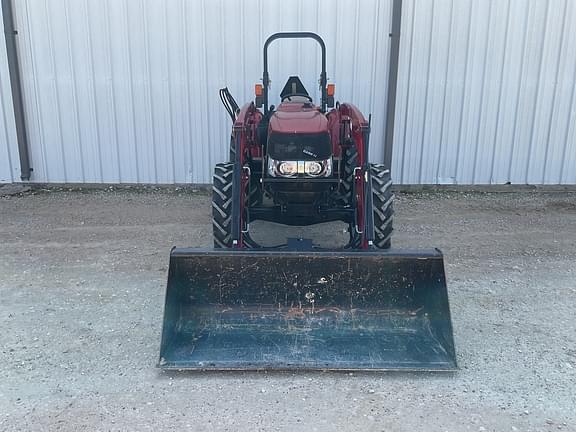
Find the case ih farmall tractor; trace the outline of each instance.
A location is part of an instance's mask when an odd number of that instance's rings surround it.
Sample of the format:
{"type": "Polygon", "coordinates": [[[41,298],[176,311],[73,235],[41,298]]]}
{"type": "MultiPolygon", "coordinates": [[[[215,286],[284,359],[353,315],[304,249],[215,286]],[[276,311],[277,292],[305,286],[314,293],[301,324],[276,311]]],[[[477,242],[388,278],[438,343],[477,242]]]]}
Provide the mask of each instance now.
{"type": "Polygon", "coordinates": [[[273,369],[454,370],[456,363],[442,255],[437,249],[424,251],[402,251],[390,249],[393,208],[389,168],[368,161],[370,123],[353,104],[334,102],[334,85],[327,84],[325,47],[321,37],[312,33],[278,33],[269,37],[264,46],[263,85],[256,85],[256,100],[240,108],[226,89],[221,89],[220,96],[233,121],[229,161],[215,166],[212,204],[214,249],[174,248],[171,253],[159,366],[165,369],[220,370],[273,369]],[[315,103],[297,76],[290,77],[281,92],[278,106],[269,105],[268,47],[278,38],[312,38],[320,44],[322,55],[320,82],[321,99],[315,103]],[[250,236],[250,222],[260,220],[301,226],[330,221],[343,221],[349,225],[350,240],[344,248],[329,250],[317,248],[309,239],[288,239],[287,244],[274,247],[261,247],[250,236]]]}
{"type": "Polygon", "coordinates": [[[332,221],[343,221],[349,225],[350,240],[345,249],[389,248],[391,243],[393,209],[390,170],[382,165],[368,163],[370,124],[355,105],[348,103],[334,103],[334,84],[327,84],[325,44],[318,35],[311,33],[277,33],[265,42],[263,84],[256,85],[256,101],[239,108],[226,89],[221,89],[221,98],[233,121],[233,128],[230,146],[230,161],[215,166],[213,189],[213,223],[214,243],[216,248],[235,248],[258,247],[249,234],[250,223],[255,220],[264,220],[289,225],[303,226],[332,221]],[[268,46],[278,38],[313,38],[321,47],[320,101],[314,101],[297,76],[291,76],[281,92],[279,106],[269,105],[268,46]],[[238,195],[242,196],[235,208],[233,197],[238,195]]]}

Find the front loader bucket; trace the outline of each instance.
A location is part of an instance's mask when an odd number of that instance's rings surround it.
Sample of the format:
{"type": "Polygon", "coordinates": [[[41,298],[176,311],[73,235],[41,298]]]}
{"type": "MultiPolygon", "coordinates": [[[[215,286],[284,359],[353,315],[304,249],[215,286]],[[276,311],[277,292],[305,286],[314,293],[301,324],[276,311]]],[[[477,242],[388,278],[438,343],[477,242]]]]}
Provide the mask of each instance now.
{"type": "Polygon", "coordinates": [[[417,370],[440,371],[455,370],[456,362],[442,254],[438,251],[303,252],[299,251],[174,249],[171,253],[159,367],[166,369],[213,370],[311,369],[332,370],[417,370]]]}

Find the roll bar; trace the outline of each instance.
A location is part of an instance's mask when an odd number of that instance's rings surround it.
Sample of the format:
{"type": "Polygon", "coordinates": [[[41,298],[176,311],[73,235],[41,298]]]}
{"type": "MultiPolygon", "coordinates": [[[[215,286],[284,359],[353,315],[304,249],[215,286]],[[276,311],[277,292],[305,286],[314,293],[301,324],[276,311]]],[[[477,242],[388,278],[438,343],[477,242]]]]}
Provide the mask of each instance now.
{"type": "Polygon", "coordinates": [[[270,82],[268,68],[268,48],[271,42],[278,39],[299,39],[308,38],[316,40],[321,48],[321,53],[322,65],[320,78],[321,100],[321,111],[325,113],[327,104],[327,86],[326,63],[326,50],[325,43],[319,35],[311,32],[282,32],[271,35],[265,42],[263,50],[264,68],[262,80],[263,82],[263,97],[264,115],[268,114],[269,109],[268,100],[268,94],[270,82]]]}

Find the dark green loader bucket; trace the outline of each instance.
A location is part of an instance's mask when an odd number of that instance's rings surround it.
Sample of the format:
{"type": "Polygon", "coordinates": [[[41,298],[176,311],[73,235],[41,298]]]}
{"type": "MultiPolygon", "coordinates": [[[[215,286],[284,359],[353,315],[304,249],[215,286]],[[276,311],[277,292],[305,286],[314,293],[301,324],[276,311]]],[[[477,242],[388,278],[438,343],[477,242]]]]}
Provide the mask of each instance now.
{"type": "Polygon", "coordinates": [[[300,369],[341,370],[409,370],[448,371],[457,369],[442,255],[438,250],[425,251],[319,252],[252,250],[235,251],[223,250],[174,249],[171,254],[159,367],[166,369],[211,370],[277,370],[300,369]]]}

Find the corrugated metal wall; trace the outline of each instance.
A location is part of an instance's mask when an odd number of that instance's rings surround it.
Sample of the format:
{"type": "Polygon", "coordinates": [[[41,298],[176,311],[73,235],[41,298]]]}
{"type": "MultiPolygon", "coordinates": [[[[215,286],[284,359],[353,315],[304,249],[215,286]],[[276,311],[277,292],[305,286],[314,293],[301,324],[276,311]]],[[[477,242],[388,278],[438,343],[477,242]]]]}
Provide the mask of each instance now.
{"type": "MultiPolygon", "coordinates": [[[[0,183],[10,183],[20,180],[20,172],[18,148],[17,143],[11,92],[10,81],[6,52],[6,46],[3,40],[0,40],[0,183]]],[[[0,35],[4,34],[3,20],[0,19],[0,28],[2,31],[0,35]]]]}
{"type": "Polygon", "coordinates": [[[576,184],[576,30],[576,2],[572,0],[511,0],[507,1],[453,0],[404,0],[399,79],[393,171],[396,182],[411,184],[429,183],[468,184],[542,184],[576,184]]]}
{"type": "MultiPolygon", "coordinates": [[[[319,32],[327,41],[329,77],[336,83],[338,99],[353,101],[366,113],[372,112],[374,122],[373,159],[382,159],[391,7],[391,0],[243,0],[22,0],[14,1],[33,167],[33,182],[138,182],[143,183],[210,182],[212,164],[225,158],[229,123],[217,95],[218,88],[227,84],[239,102],[251,99],[253,86],[261,76],[261,47],[266,36],[276,31],[310,30],[319,32]]],[[[576,3],[572,0],[404,0],[393,165],[396,183],[501,184],[576,184],[576,3]]],[[[277,93],[287,75],[300,71],[309,88],[316,88],[318,51],[310,40],[298,43],[278,42],[271,52],[273,91],[277,93]]],[[[0,181],[18,180],[19,168],[5,60],[5,47],[0,47],[0,79],[2,98],[0,121],[0,181]]]]}
{"type": "MultiPolygon", "coordinates": [[[[22,72],[35,182],[211,183],[212,165],[226,159],[231,124],[218,98],[218,89],[227,85],[240,104],[253,98],[253,88],[262,76],[262,46],[267,36],[275,32],[304,30],[317,32],[324,38],[328,48],[328,77],[336,84],[338,99],[354,101],[365,112],[381,120],[374,125],[374,158],[382,159],[391,1],[275,0],[20,0],[15,3],[21,55],[22,72]]],[[[320,52],[313,41],[277,41],[270,47],[272,94],[278,94],[288,76],[299,73],[310,91],[317,89],[320,70],[320,52]]]]}

